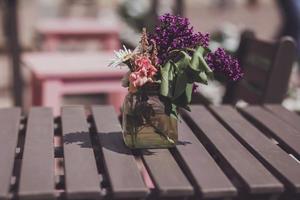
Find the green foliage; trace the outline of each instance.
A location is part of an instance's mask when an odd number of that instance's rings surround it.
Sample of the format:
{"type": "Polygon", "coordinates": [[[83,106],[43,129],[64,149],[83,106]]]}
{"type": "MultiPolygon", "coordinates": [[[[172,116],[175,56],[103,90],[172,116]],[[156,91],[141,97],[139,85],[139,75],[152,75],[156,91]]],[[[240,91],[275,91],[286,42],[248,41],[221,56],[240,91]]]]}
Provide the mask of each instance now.
{"type": "Polygon", "coordinates": [[[178,52],[179,57],[170,59],[168,61],[160,70],[161,74],[161,78],[160,93],[163,97],[169,98],[173,105],[171,110],[176,110],[177,107],[181,107],[189,110],[188,105],[191,101],[193,89],[193,83],[198,82],[198,83],[207,84],[210,77],[212,79],[213,73],[205,61],[204,57],[207,52],[207,50],[200,46],[196,48],[192,56],[191,56],[183,50],[181,50],[178,52]]]}

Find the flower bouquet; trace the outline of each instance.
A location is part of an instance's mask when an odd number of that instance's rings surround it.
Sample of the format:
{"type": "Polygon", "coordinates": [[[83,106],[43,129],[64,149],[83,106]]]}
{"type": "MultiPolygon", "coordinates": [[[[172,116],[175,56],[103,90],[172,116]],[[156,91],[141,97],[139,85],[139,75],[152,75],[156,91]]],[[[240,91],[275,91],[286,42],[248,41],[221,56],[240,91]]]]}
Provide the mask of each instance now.
{"type": "Polygon", "coordinates": [[[122,123],[124,140],[126,145],[131,148],[152,148],[171,147],[176,144],[178,136],[177,130],[178,108],[190,109],[188,105],[191,101],[193,91],[195,88],[195,83],[207,84],[209,79],[213,79],[213,74],[220,73],[232,80],[237,80],[243,75],[236,59],[227,54],[224,50],[220,48],[213,52],[208,48],[209,42],[209,34],[195,33],[190,25],[189,20],[185,18],[168,14],[159,17],[159,23],[155,28],[154,33],[147,33],[144,28],[139,45],[133,51],[129,50],[124,46],[122,50],[115,52],[116,56],[110,65],[115,67],[121,65],[127,66],[129,70],[122,81],[122,85],[128,88],[128,94],[125,98],[122,110],[122,123]]]}

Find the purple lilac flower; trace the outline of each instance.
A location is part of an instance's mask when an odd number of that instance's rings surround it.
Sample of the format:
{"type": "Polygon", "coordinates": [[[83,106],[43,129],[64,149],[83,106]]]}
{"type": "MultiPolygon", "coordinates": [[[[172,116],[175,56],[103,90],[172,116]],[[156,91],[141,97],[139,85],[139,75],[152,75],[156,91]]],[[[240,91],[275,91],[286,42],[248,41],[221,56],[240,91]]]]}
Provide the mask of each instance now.
{"type": "Polygon", "coordinates": [[[205,59],[209,66],[213,71],[218,73],[222,73],[227,77],[234,81],[238,80],[239,79],[243,76],[243,73],[237,60],[225,52],[225,50],[221,48],[219,48],[214,52],[208,53],[205,58],[205,59]]]}
{"type": "Polygon", "coordinates": [[[172,15],[168,13],[159,17],[160,24],[155,27],[155,32],[149,36],[150,39],[154,39],[158,47],[158,51],[159,63],[162,64],[165,62],[169,52],[175,49],[191,48],[195,48],[196,46],[200,45],[207,48],[209,41],[209,34],[203,34],[200,32],[194,33],[193,27],[190,27],[190,23],[188,19],[183,17],[172,15]]]}

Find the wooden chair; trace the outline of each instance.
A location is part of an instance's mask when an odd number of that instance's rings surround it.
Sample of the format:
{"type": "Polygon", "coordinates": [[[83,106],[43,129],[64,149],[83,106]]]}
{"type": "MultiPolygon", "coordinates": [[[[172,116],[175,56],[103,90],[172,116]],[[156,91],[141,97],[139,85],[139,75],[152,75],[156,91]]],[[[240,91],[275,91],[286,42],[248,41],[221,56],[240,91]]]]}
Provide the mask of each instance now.
{"type": "Polygon", "coordinates": [[[242,33],[240,45],[237,53],[237,57],[239,60],[244,71],[244,76],[241,81],[234,83],[227,84],[226,92],[223,98],[223,103],[228,104],[235,104],[239,100],[243,100],[251,104],[278,103],[282,102],[286,95],[289,79],[296,54],[296,46],[294,40],[289,37],[283,37],[278,43],[272,43],[256,39],[253,32],[250,31],[246,31],[242,33]]]}
{"type": "MultiPolygon", "coordinates": [[[[254,33],[250,31],[244,31],[241,37],[241,41],[236,55],[244,72],[244,76],[239,82],[228,82],[226,85],[226,90],[222,102],[224,104],[236,104],[238,100],[243,100],[250,104],[281,103],[285,97],[288,88],[289,78],[296,55],[296,46],[294,40],[290,37],[284,37],[277,43],[268,42],[256,39],[254,33]]],[[[196,92],[193,97],[192,103],[197,104],[201,103],[206,105],[211,104],[210,100],[199,92],[196,92]]]]}

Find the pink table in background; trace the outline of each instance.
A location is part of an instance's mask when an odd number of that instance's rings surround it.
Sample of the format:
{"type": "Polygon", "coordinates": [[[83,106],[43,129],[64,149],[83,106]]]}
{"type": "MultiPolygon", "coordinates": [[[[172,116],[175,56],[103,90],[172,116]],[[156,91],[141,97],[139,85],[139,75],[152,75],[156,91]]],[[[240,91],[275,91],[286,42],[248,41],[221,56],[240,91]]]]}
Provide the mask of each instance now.
{"type": "Polygon", "coordinates": [[[123,100],[123,99],[127,92],[127,90],[121,86],[121,79],[128,69],[110,68],[107,66],[113,56],[112,53],[83,53],[49,52],[47,53],[27,53],[22,56],[22,60],[25,66],[29,69],[31,74],[32,96],[32,105],[48,106],[54,108],[55,115],[59,114],[63,95],[74,94],[108,93],[108,103],[113,105],[118,112],[123,100]]]}
{"type": "Polygon", "coordinates": [[[78,19],[59,18],[55,19],[50,19],[39,21],[36,27],[37,33],[43,38],[42,45],[44,50],[57,50],[58,44],[64,39],[68,39],[72,38],[77,39],[94,39],[98,40],[103,44],[104,50],[112,50],[119,49],[120,44],[119,39],[119,34],[120,30],[117,22],[113,20],[87,19],[78,19]]]}

